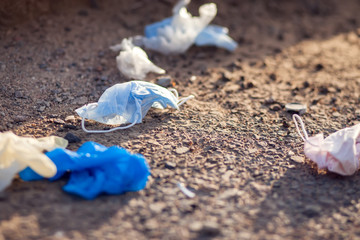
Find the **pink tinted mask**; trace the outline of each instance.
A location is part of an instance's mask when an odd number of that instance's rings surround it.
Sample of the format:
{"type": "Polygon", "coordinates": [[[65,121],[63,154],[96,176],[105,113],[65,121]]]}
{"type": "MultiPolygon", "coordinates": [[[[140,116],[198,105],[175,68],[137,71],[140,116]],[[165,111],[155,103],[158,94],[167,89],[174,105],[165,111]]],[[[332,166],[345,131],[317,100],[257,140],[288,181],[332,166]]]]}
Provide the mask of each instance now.
{"type": "Polygon", "coordinates": [[[342,129],[330,135],[324,139],[323,134],[318,134],[312,137],[308,137],[303,121],[299,115],[293,114],[293,120],[299,134],[305,143],[304,150],[306,156],[314,162],[316,163],[319,169],[326,169],[344,176],[353,174],[359,169],[360,143],[360,123],[354,126],[349,128],[342,129]],[[299,125],[300,123],[301,131],[299,125]]]}

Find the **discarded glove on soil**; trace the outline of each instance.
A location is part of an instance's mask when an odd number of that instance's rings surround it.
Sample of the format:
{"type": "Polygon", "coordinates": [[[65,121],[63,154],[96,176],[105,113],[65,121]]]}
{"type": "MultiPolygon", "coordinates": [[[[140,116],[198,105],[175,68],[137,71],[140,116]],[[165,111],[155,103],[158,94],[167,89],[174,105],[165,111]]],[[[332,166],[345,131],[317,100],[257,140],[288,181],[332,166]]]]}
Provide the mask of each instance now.
{"type": "Polygon", "coordinates": [[[337,173],[341,175],[353,175],[359,168],[360,146],[360,123],[352,127],[340,130],[330,135],[324,139],[323,134],[318,134],[312,137],[309,137],[306,131],[301,117],[296,114],[292,116],[299,134],[305,143],[304,151],[306,156],[316,163],[317,163],[319,169],[328,169],[329,171],[337,173]],[[301,129],[304,135],[301,134],[297,121],[300,122],[301,129]]]}
{"type": "MultiPolygon", "coordinates": [[[[86,142],[75,152],[64,149],[56,149],[45,154],[55,163],[57,170],[57,174],[49,180],[56,180],[63,176],[68,171],[70,171],[70,177],[68,182],[62,189],[66,192],[77,195],[86,199],[93,199],[101,193],[112,194],[119,194],[130,191],[138,191],[144,188],[146,185],[150,171],[148,164],[142,155],[129,153],[126,149],[114,146],[108,148],[95,142],[86,142]]],[[[20,173],[21,179],[29,181],[42,178],[29,168],[20,173]]]]}
{"type": "Polygon", "coordinates": [[[117,84],[109,88],[103,93],[98,102],[89,104],[75,110],[82,119],[82,127],[85,132],[94,133],[104,133],[131,127],[137,123],[141,123],[143,118],[151,107],[163,109],[169,105],[179,111],[179,106],[186,102],[189,99],[195,97],[191,95],[185,98],[179,100],[177,92],[175,89],[171,91],[158,85],[143,81],[131,81],[126,83],[117,84]],[[85,127],[85,119],[90,119],[104,124],[117,125],[128,123],[132,123],[127,126],[113,128],[109,130],[87,130],[85,127]]]}
{"type": "Polygon", "coordinates": [[[47,177],[53,177],[56,173],[56,167],[52,161],[42,152],[45,151],[49,151],[59,147],[65,148],[68,143],[66,139],[54,136],[40,138],[20,137],[10,132],[0,133],[0,191],[4,190],[8,186],[9,186],[15,174],[21,171],[27,167],[29,167],[42,176],[47,177]]]}
{"type": "Polygon", "coordinates": [[[122,43],[114,46],[110,47],[115,51],[121,50],[119,54],[116,58],[117,66],[120,72],[127,77],[131,79],[138,79],[143,80],[148,72],[154,72],[160,74],[164,74],[165,70],[159,67],[154,64],[149,60],[147,54],[140,47],[134,46],[131,40],[127,39],[123,39],[122,43]]]}
{"type": "Polygon", "coordinates": [[[145,32],[145,36],[142,40],[143,44],[146,48],[158,51],[164,54],[179,53],[184,53],[195,41],[198,36],[213,19],[216,16],[217,10],[216,4],[212,3],[202,5],[199,9],[199,17],[194,17],[187,11],[186,6],[191,0],[180,0],[177,5],[173,9],[173,17],[164,20],[153,24],[146,27],[145,32]]]}

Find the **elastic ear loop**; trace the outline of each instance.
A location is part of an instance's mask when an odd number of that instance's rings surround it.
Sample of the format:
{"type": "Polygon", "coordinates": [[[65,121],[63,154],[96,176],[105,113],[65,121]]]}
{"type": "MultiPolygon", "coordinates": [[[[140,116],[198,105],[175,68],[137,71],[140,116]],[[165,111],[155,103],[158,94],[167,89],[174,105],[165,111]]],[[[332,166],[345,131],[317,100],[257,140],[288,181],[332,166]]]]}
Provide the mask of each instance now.
{"type": "Polygon", "coordinates": [[[87,130],[85,127],[85,118],[82,118],[82,123],[81,123],[83,131],[87,132],[88,133],[107,133],[112,132],[117,130],[121,130],[129,128],[135,125],[138,119],[138,116],[136,116],[136,118],[134,122],[129,125],[122,127],[117,127],[107,130],[87,130]]]}
{"type": "Polygon", "coordinates": [[[294,122],[298,133],[303,140],[303,141],[308,143],[313,146],[317,147],[318,146],[312,143],[308,140],[308,134],[305,128],[305,126],[303,122],[301,117],[299,115],[295,114],[292,117],[292,118],[294,122]],[[300,123],[301,129],[303,133],[304,134],[302,134],[298,125],[298,121],[300,123]]]}
{"type": "Polygon", "coordinates": [[[185,98],[178,99],[179,97],[177,90],[173,88],[169,88],[168,90],[173,93],[178,100],[178,107],[179,107],[185,103],[187,101],[194,98],[194,95],[190,95],[187,97],[183,97],[185,98]]]}
{"type": "Polygon", "coordinates": [[[194,95],[188,95],[190,96],[179,99],[178,103],[178,107],[179,107],[187,101],[191,99],[195,98],[194,95]]]}
{"type": "Polygon", "coordinates": [[[172,88],[167,89],[174,94],[177,99],[178,99],[179,95],[176,89],[172,88]]]}

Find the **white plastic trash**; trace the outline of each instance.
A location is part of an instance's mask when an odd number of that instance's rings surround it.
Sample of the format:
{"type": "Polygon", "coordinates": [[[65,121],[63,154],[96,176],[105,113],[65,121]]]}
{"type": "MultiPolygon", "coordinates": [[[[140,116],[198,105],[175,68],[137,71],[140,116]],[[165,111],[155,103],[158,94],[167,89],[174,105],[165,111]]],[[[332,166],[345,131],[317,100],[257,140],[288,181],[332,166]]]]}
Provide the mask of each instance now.
{"type": "Polygon", "coordinates": [[[133,45],[132,40],[127,39],[123,39],[122,43],[114,46],[110,47],[113,51],[117,51],[121,50],[119,54],[116,58],[117,66],[120,72],[127,77],[131,79],[137,79],[141,80],[145,79],[147,73],[152,72],[159,74],[163,74],[167,71],[157,66],[149,60],[147,54],[139,47],[133,45]]]}
{"type": "Polygon", "coordinates": [[[213,19],[217,13],[217,9],[216,4],[212,3],[202,5],[199,9],[199,17],[194,17],[187,11],[186,6],[190,1],[188,0],[181,0],[173,9],[173,17],[169,19],[165,19],[165,22],[159,22],[153,29],[157,31],[151,36],[147,36],[142,39],[143,45],[147,48],[166,54],[183,53],[192,45],[199,34],[213,19]]]}

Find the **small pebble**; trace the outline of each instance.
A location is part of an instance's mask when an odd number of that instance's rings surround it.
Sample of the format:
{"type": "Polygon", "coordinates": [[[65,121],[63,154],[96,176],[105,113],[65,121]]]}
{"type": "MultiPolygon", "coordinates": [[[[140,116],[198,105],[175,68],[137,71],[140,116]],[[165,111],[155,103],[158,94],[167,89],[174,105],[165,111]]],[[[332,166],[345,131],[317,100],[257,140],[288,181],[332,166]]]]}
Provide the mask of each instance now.
{"type": "Polygon", "coordinates": [[[102,81],[107,81],[108,79],[108,77],[106,76],[101,76],[100,79],[102,81]]]}
{"type": "Polygon", "coordinates": [[[166,206],[167,205],[163,202],[155,202],[157,203],[153,203],[149,205],[150,210],[155,213],[157,214],[161,213],[166,206]]]}
{"type": "Polygon", "coordinates": [[[336,111],[332,113],[332,116],[337,117],[341,117],[341,114],[338,112],[336,111]]]}
{"type": "Polygon", "coordinates": [[[270,108],[270,110],[275,111],[279,111],[283,108],[282,107],[281,105],[276,103],[277,104],[273,104],[270,108]]]}
{"type": "Polygon", "coordinates": [[[308,204],[302,212],[303,214],[309,218],[312,218],[320,215],[321,211],[321,207],[317,205],[312,205],[310,204],[309,206],[308,204]]]}
{"type": "Polygon", "coordinates": [[[205,222],[200,232],[201,234],[209,236],[215,236],[220,234],[220,229],[219,225],[215,222],[205,222]]]}
{"type": "Polygon", "coordinates": [[[76,120],[74,115],[69,115],[71,116],[67,116],[65,119],[65,122],[75,122],[76,120]]]}
{"type": "Polygon", "coordinates": [[[46,107],[45,106],[41,106],[38,108],[38,112],[43,112],[44,111],[46,107]]]}
{"type": "Polygon", "coordinates": [[[27,119],[27,117],[22,115],[19,115],[15,117],[14,120],[16,122],[25,122],[27,119]]]}
{"type": "Polygon", "coordinates": [[[179,154],[183,154],[189,151],[190,149],[187,147],[180,147],[176,149],[176,153],[179,154]]]}
{"type": "Polygon", "coordinates": [[[285,110],[289,112],[297,112],[299,114],[304,114],[307,110],[307,106],[305,104],[297,103],[289,103],[285,105],[285,110]]]}
{"type": "Polygon", "coordinates": [[[172,80],[170,76],[165,76],[167,77],[162,77],[157,79],[157,84],[163,87],[168,87],[172,86],[172,80]]]}
{"type": "Polygon", "coordinates": [[[63,127],[67,129],[77,129],[77,126],[70,124],[64,124],[63,127]]]}
{"type": "Polygon", "coordinates": [[[68,132],[64,138],[67,140],[68,140],[69,143],[76,143],[81,142],[81,139],[77,136],[69,132],[69,134],[68,132]]]}
{"type": "Polygon", "coordinates": [[[317,64],[315,67],[315,71],[320,71],[325,67],[321,64],[317,64]]]}
{"type": "Polygon", "coordinates": [[[39,65],[38,63],[38,67],[41,69],[46,69],[47,68],[47,64],[43,63],[40,63],[39,65]]]}
{"type": "Polygon", "coordinates": [[[165,167],[169,169],[175,169],[176,167],[176,163],[168,161],[168,162],[165,163],[165,167]]]}
{"type": "Polygon", "coordinates": [[[193,222],[189,227],[190,230],[194,232],[198,232],[201,231],[202,227],[203,229],[203,224],[201,222],[197,221],[195,222],[193,222]]]}
{"type": "Polygon", "coordinates": [[[226,72],[221,72],[221,78],[220,78],[223,82],[227,82],[231,81],[231,77],[230,73],[226,72]]]}
{"type": "Polygon", "coordinates": [[[273,73],[269,75],[269,77],[272,81],[276,81],[277,77],[276,74],[273,73]]]}
{"type": "Polygon", "coordinates": [[[311,84],[307,81],[304,81],[303,84],[303,88],[308,88],[310,85],[311,84]]]}
{"type": "Polygon", "coordinates": [[[298,163],[303,163],[303,157],[297,156],[291,156],[290,159],[295,162],[298,163]]]}
{"type": "Polygon", "coordinates": [[[146,221],[144,225],[147,230],[151,230],[158,229],[159,227],[159,225],[157,221],[155,220],[157,219],[152,218],[154,219],[150,219],[146,221]]]}
{"type": "Polygon", "coordinates": [[[64,238],[65,236],[64,232],[62,231],[56,231],[54,235],[52,235],[56,238],[64,238]]]}
{"type": "Polygon", "coordinates": [[[54,119],[53,122],[57,124],[65,124],[65,120],[64,122],[62,119],[56,118],[58,119],[54,119]]]}
{"type": "Polygon", "coordinates": [[[264,105],[271,105],[276,103],[276,102],[273,98],[269,98],[264,101],[264,105]]]}
{"type": "Polygon", "coordinates": [[[15,95],[16,98],[23,98],[23,93],[20,91],[15,91],[14,95],[15,95]]]}

